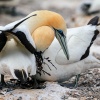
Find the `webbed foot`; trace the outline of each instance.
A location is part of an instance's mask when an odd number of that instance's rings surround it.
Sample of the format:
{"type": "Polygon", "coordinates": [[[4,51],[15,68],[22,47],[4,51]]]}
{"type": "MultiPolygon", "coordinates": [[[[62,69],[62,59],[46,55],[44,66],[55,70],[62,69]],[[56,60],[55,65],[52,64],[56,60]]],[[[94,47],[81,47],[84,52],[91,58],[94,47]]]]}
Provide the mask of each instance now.
{"type": "Polygon", "coordinates": [[[72,83],[57,83],[60,85],[64,87],[71,88],[77,88],[78,87],[78,83],[80,76],[80,74],[79,74],[77,75],[76,76],[75,81],[72,83]]]}

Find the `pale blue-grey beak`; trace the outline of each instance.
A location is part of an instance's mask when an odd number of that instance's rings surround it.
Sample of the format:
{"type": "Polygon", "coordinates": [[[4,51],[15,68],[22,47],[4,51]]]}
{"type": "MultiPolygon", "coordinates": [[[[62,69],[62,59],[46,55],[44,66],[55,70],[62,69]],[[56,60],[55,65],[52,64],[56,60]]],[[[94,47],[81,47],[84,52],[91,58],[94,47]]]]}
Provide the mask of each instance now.
{"type": "Polygon", "coordinates": [[[55,30],[55,35],[61,46],[65,55],[69,61],[69,56],[67,44],[66,37],[63,32],[62,30],[53,29],[55,30]]]}

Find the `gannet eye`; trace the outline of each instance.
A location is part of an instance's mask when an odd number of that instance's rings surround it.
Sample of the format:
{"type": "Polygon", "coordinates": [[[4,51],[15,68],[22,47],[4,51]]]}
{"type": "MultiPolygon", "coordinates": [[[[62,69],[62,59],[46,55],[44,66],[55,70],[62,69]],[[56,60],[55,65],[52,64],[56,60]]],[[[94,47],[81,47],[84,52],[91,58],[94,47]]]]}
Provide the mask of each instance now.
{"type": "Polygon", "coordinates": [[[60,35],[64,37],[66,35],[64,35],[62,30],[57,30],[57,31],[60,35]]]}

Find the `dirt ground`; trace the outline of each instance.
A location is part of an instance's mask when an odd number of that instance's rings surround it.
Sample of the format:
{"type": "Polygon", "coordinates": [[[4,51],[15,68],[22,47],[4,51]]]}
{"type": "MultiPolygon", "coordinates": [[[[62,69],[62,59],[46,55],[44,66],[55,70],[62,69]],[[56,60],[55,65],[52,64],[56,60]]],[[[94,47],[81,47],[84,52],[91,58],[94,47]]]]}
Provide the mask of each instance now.
{"type": "MultiPolygon", "coordinates": [[[[11,90],[10,92],[6,89],[0,90],[0,100],[100,100],[100,69],[98,68],[99,69],[94,69],[90,70],[85,73],[82,73],[79,82],[79,86],[75,89],[69,89],[65,87],[62,87],[55,82],[48,82],[46,83],[46,87],[47,88],[38,90],[39,89],[32,90],[34,89],[19,89],[11,90]]],[[[59,13],[63,16],[66,21],[67,26],[68,28],[80,26],[84,25],[95,15],[91,16],[81,16],[77,15],[76,10],[79,4],[82,0],[52,0],[54,1],[48,0],[22,0],[16,8],[17,15],[15,16],[13,16],[9,14],[3,13],[5,12],[0,13],[0,25],[2,26],[22,18],[29,14],[30,13],[36,10],[40,10],[44,9],[54,11],[59,13]]],[[[100,49],[99,47],[100,43],[100,36],[97,37],[99,38],[95,41],[94,46],[95,46],[99,49],[93,48],[92,49],[94,53],[94,55],[100,59],[100,49]]],[[[74,80],[74,76],[73,78],[68,81],[72,81],[74,80]]]]}

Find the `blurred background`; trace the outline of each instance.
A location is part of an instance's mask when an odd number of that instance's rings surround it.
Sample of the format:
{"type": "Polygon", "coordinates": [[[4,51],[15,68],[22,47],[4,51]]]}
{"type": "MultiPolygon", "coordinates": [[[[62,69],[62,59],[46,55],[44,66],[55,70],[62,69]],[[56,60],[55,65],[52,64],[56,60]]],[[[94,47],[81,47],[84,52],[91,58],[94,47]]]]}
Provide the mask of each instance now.
{"type": "MultiPolygon", "coordinates": [[[[0,0],[0,25],[2,26],[22,18],[26,16],[30,13],[36,10],[49,10],[54,11],[62,15],[64,18],[66,22],[67,27],[70,28],[82,26],[87,24],[89,20],[93,17],[97,15],[100,16],[100,0],[0,0]]],[[[100,39],[99,37],[96,41],[97,44],[100,44],[100,39]]]]}
{"type": "MultiPolygon", "coordinates": [[[[64,18],[66,22],[67,27],[70,28],[82,26],[87,24],[89,20],[95,16],[100,16],[100,0],[0,0],[0,26],[5,25],[22,18],[26,16],[30,13],[36,10],[47,10],[54,11],[62,15],[64,18]]],[[[82,83],[84,81],[88,83],[89,81],[90,83],[88,84],[92,84],[95,87],[96,87],[96,84],[99,84],[99,88],[94,88],[94,90],[90,90],[82,88],[84,87],[80,88],[80,90],[85,91],[84,93],[82,92],[83,95],[86,92],[86,94],[85,95],[86,97],[87,92],[87,90],[89,91],[92,91],[94,96],[94,97],[99,98],[98,100],[99,100],[100,100],[100,73],[100,69],[98,70],[99,69],[94,70],[88,72],[85,72],[89,74],[84,74],[84,75],[81,79],[79,83],[82,83]]],[[[98,37],[95,42],[94,45],[91,50],[95,56],[99,59],[100,59],[100,35],[98,35],[98,37]]],[[[83,100],[96,100],[98,99],[80,99],[83,100]]],[[[92,92],[88,92],[90,93],[92,92]]]]}
{"type": "MultiPolygon", "coordinates": [[[[96,8],[96,9],[92,9],[97,11],[97,10],[97,7],[99,11],[100,7],[100,0],[0,0],[0,25],[5,25],[14,21],[20,19],[24,17],[30,13],[36,10],[40,10],[44,9],[54,11],[61,14],[64,18],[66,20],[67,26],[68,27],[74,27],[81,26],[87,24],[87,23],[90,19],[91,17],[95,16],[95,13],[94,14],[90,14],[91,12],[90,10],[94,3],[94,1],[98,3],[97,4],[99,4],[98,8],[96,4],[96,8]]],[[[96,13],[97,14],[99,12],[96,13]]]]}
{"type": "MultiPolygon", "coordinates": [[[[8,24],[12,22],[20,19],[26,16],[32,12],[36,10],[47,10],[54,11],[62,15],[64,18],[66,22],[67,27],[70,28],[77,27],[85,25],[89,22],[89,20],[95,16],[100,16],[100,0],[0,0],[0,24],[1,26],[4,25],[8,24]]],[[[100,47],[100,38],[100,34],[99,34],[97,39],[96,40],[94,44],[95,45],[90,48],[92,48],[91,51],[96,53],[93,53],[98,57],[100,58],[100,48],[98,50],[98,47],[100,47]]],[[[100,26],[99,29],[100,31],[100,26]]]]}

